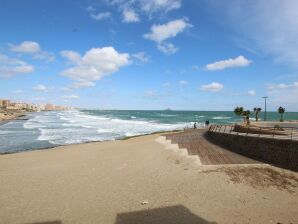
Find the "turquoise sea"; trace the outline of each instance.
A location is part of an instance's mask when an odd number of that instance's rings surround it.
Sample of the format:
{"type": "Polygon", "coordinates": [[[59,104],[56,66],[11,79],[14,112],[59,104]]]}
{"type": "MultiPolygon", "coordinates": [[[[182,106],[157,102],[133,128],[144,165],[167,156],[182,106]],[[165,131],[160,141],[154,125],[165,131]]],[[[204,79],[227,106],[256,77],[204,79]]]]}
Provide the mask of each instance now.
{"type": "MultiPolygon", "coordinates": [[[[63,145],[97,141],[113,140],[125,137],[151,133],[159,131],[174,130],[182,129],[186,127],[192,127],[194,122],[198,122],[198,127],[203,127],[206,120],[210,120],[210,124],[229,124],[241,122],[242,118],[235,116],[233,112],[221,111],[167,111],[115,110],[75,110],[71,111],[58,111],[34,113],[28,114],[24,120],[16,120],[0,125],[0,153],[7,153],[27,150],[48,148],[63,145]]],[[[284,114],[284,120],[298,120],[298,112],[288,112],[284,114]]],[[[276,112],[267,112],[267,120],[279,120],[279,114],[276,112]]],[[[263,119],[264,113],[260,113],[260,120],[263,119]]]]}

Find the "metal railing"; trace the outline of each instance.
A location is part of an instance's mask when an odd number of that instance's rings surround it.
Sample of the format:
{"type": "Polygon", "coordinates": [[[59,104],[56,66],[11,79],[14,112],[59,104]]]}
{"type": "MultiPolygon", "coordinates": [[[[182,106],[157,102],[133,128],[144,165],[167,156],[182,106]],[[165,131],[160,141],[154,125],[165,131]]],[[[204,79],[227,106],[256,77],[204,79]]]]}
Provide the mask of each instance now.
{"type": "Polygon", "coordinates": [[[292,127],[263,127],[257,126],[247,127],[243,127],[238,125],[238,129],[240,128],[240,130],[235,129],[236,125],[210,125],[208,132],[225,133],[227,134],[251,136],[255,137],[264,138],[283,139],[295,141],[298,141],[298,128],[292,127]]]}

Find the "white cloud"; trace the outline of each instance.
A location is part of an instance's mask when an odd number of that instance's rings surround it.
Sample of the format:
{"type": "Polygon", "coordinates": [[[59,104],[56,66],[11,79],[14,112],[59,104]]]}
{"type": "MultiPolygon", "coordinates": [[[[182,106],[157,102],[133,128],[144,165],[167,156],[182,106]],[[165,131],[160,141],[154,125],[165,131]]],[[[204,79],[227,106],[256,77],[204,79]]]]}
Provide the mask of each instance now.
{"type": "Polygon", "coordinates": [[[95,82],[87,81],[84,81],[80,82],[76,82],[71,86],[74,88],[81,88],[88,87],[92,87],[96,85],[95,82]]]}
{"type": "MultiPolygon", "coordinates": [[[[150,18],[152,18],[152,14],[161,13],[166,13],[173,10],[179,9],[181,6],[181,0],[103,0],[102,3],[104,3],[109,6],[115,6],[118,10],[122,12],[123,22],[136,22],[140,21],[140,15],[146,15],[150,18]]],[[[97,11],[97,7],[91,6],[90,5],[87,9],[88,13],[93,13],[97,11]]]]}
{"type": "Polygon", "coordinates": [[[176,35],[182,32],[187,28],[192,26],[192,25],[188,23],[186,19],[179,19],[168,22],[167,24],[157,25],[154,24],[151,28],[151,32],[146,34],[144,34],[144,38],[151,40],[152,40],[159,43],[171,38],[175,37],[176,35]]]}
{"type": "Polygon", "coordinates": [[[268,101],[270,107],[276,109],[280,106],[284,106],[287,110],[296,111],[298,110],[297,104],[298,88],[298,82],[293,82],[287,84],[283,83],[271,84],[266,84],[267,94],[269,97],[268,101]]]}
{"type": "Polygon", "coordinates": [[[28,64],[24,61],[6,56],[7,55],[0,54],[0,77],[9,78],[14,76],[18,74],[23,74],[30,73],[34,72],[34,66],[28,64]]]}
{"type": "Polygon", "coordinates": [[[48,92],[49,89],[44,85],[40,84],[37,85],[32,88],[37,91],[44,92],[48,92]]]}
{"type": "Polygon", "coordinates": [[[242,67],[247,66],[253,62],[249,60],[242,56],[238,56],[238,57],[232,59],[232,58],[225,60],[219,61],[209,64],[206,65],[206,69],[210,71],[221,70],[228,68],[238,67],[242,67]]]}
{"type": "Polygon", "coordinates": [[[61,86],[60,91],[67,92],[71,91],[71,88],[67,87],[62,87],[61,86]]]}
{"type": "Polygon", "coordinates": [[[298,82],[292,82],[294,83],[284,84],[286,83],[270,84],[266,84],[266,89],[270,91],[282,90],[285,89],[298,88],[298,82]]]}
{"type": "Polygon", "coordinates": [[[109,12],[100,12],[98,13],[91,13],[90,16],[91,18],[98,21],[103,20],[104,20],[108,19],[112,17],[112,14],[109,12]]]}
{"type": "Polygon", "coordinates": [[[40,53],[33,55],[34,60],[35,59],[40,59],[48,61],[46,62],[51,62],[55,60],[55,58],[54,54],[49,52],[43,51],[40,52],[40,53]]]}
{"type": "Polygon", "coordinates": [[[162,52],[167,55],[171,55],[176,53],[176,52],[180,49],[176,47],[172,44],[170,43],[166,43],[162,42],[164,43],[159,43],[158,45],[158,49],[162,52]]]}
{"type": "Polygon", "coordinates": [[[150,98],[154,98],[156,96],[156,92],[151,90],[149,90],[145,92],[145,97],[150,98]]]}
{"type": "Polygon", "coordinates": [[[11,45],[10,50],[15,52],[22,53],[26,53],[30,54],[37,53],[41,51],[40,45],[36,42],[30,41],[25,41],[20,44],[18,45],[11,45]]]}
{"type": "Polygon", "coordinates": [[[122,21],[126,23],[132,23],[139,22],[140,20],[140,19],[137,13],[132,9],[125,8],[122,13],[123,19],[122,21]]]}
{"type": "Polygon", "coordinates": [[[120,53],[116,51],[113,47],[105,47],[101,48],[93,48],[86,52],[84,56],[80,56],[80,54],[76,52],[70,51],[62,51],[61,55],[69,60],[74,66],[67,69],[61,72],[62,75],[70,78],[76,81],[75,84],[78,87],[94,86],[94,81],[101,80],[99,79],[118,71],[122,67],[130,64],[130,58],[129,54],[125,53],[120,53]]]}
{"type": "Polygon", "coordinates": [[[170,82],[166,82],[161,85],[164,87],[170,87],[171,85],[171,83],[170,82]]]}
{"type": "Polygon", "coordinates": [[[48,61],[52,61],[55,59],[54,54],[46,51],[43,51],[40,46],[39,43],[32,41],[25,41],[19,44],[20,45],[9,44],[10,50],[13,52],[24,54],[29,54],[33,56],[33,58],[38,59],[44,59],[48,61]]]}
{"type": "Polygon", "coordinates": [[[142,0],[140,1],[142,10],[151,14],[158,11],[162,11],[160,10],[167,12],[175,9],[179,9],[181,6],[181,0],[142,0]]]}
{"type": "Polygon", "coordinates": [[[189,82],[185,80],[180,80],[179,83],[181,85],[187,85],[189,82]]]}
{"type": "Polygon", "coordinates": [[[221,83],[213,82],[212,83],[204,85],[203,84],[200,88],[200,90],[204,91],[217,92],[223,89],[224,87],[221,83]]]}
{"type": "Polygon", "coordinates": [[[73,51],[65,50],[63,52],[62,50],[60,54],[62,54],[60,55],[68,59],[71,63],[75,64],[79,64],[81,61],[81,57],[79,53],[73,51]]]}
{"type": "Polygon", "coordinates": [[[150,57],[144,52],[137,52],[139,53],[132,54],[132,57],[138,60],[139,61],[144,63],[149,61],[150,59],[150,57]]]}
{"type": "Polygon", "coordinates": [[[97,10],[96,9],[94,6],[90,5],[85,9],[89,12],[93,12],[97,10]]]}
{"type": "Polygon", "coordinates": [[[68,99],[78,99],[79,97],[79,95],[71,94],[73,95],[64,95],[63,98],[68,99]]]}
{"type": "Polygon", "coordinates": [[[19,94],[23,93],[23,90],[16,90],[12,92],[15,94],[19,94]]]}
{"type": "Polygon", "coordinates": [[[170,43],[166,43],[165,41],[171,38],[173,38],[184,31],[188,28],[192,26],[192,25],[188,23],[186,19],[182,18],[184,19],[179,19],[171,21],[165,24],[157,25],[154,24],[151,28],[149,33],[143,35],[144,38],[147,39],[154,41],[158,44],[158,49],[165,53],[170,54],[176,53],[175,52],[179,49],[174,46],[174,45],[170,43]]]}
{"type": "Polygon", "coordinates": [[[249,90],[248,93],[248,95],[253,96],[257,95],[256,94],[256,91],[254,90],[249,90]]]}

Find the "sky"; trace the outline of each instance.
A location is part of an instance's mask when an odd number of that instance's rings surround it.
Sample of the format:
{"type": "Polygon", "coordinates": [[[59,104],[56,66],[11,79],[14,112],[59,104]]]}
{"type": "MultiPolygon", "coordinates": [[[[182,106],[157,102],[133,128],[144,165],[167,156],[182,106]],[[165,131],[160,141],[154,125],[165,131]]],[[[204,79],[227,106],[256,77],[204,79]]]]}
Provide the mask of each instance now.
{"type": "Polygon", "coordinates": [[[93,109],[164,109],[169,108],[177,110],[231,110],[238,105],[251,110],[255,107],[264,107],[264,96],[269,96],[267,108],[275,112],[279,106],[285,107],[287,111],[298,111],[298,0],[253,0],[249,1],[239,0],[58,0],[0,0],[0,97],[39,104],[47,103],[93,109]]]}

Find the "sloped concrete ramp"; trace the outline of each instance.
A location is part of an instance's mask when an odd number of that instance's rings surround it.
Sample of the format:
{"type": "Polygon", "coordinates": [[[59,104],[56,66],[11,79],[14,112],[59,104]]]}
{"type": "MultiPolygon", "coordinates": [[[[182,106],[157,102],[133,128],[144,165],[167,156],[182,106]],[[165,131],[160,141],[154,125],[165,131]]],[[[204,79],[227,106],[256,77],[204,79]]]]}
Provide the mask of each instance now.
{"type": "Polygon", "coordinates": [[[204,129],[198,129],[196,130],[187,130],[183,132],[177,133],[165,134],[166,139],[171,141],[173,145],[176,144],[182,149],[187,149],[189,155],[197,155],[202,165],[210,165],[233,164],[260,164],[261,162],[252,159],[239,154],[235,153],[224,148],[214,144],[208,141],[205,136],[206,130],[204,129]]]}

